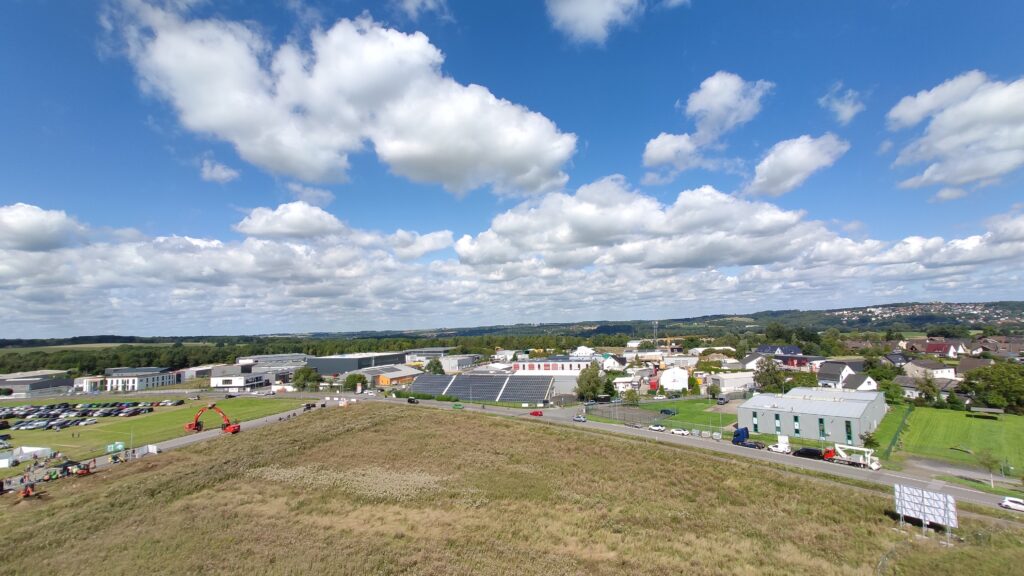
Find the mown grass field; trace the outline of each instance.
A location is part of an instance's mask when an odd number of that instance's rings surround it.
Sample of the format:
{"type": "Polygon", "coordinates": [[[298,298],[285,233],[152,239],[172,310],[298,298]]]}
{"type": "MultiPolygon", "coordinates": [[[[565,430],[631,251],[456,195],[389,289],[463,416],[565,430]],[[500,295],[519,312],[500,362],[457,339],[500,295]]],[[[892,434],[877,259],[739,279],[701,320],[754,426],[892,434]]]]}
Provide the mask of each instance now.
{"type": "Polygon", "coordinates": [[[684,424],[695,424],[703,426],[726,427],[736,422],[738,417],[733,413],[726,413],[710,412],[709,409],[717,407],[716,400],[702,399],[683,399],[641,404],[641,408],[656,412],[668,408],[677,410],[678,414],[664,417],[663,423],[667,426],[673,423],[684,424]]]}
{"type": "Polygon", "coordinates": [[[939,574],[1010,574],[1024,555],[1024,529],[963,518],[960,532],[967,540],[946,549],[936,537],[919,539],[917,529],[896,530],[896,522],[885,514],[892,498],[740,460],[724,460],[701,452],[646,441],[512,419],[402,405],[362,404],[348,408],[318,411],[284,423],[206,442],[85,477],[46,485],[43,499],[18,503],[10,497],[0,501],[0,553],[7,573],[288,574],[588,575],[653,574],[816,574],[939,574]]]}
{"type": "MultiPolygon", "coordinates": [[[[29,431],[4,431],[12,435],[11,445],[16,446],[36,446],[47,447],[66,454],[73,459],[83,459],[96,457],[106,453],[106,445],[122,440],[127,448],[132,442],[136,447],[185,435],[184,425],[193,418],[195,413],[210,401],[186,401],[185,405],[174,407],[156,407],[153,413],[131,417],[113,417],[99,418],[96,424],[89,426],[77,426],[58,431],[49,430],[29,431]]],[[[245,421],[283,412],[301,405],[305,401],[300,399],[254,398],[239,397],[231,399],[216,400],[216,404],[233,420],[245,421]]],[[[202,418],[205,428],[219,427],[222,421],[216,413],[207,411],[202,418]]],[[[139,397],[115,400],[120,402],[139,401],[139,397]]],[[[10,470],[2,469],[0,475],[5,477],[13,474],[10,470]]],[[[154,400],[154,398],[145,398],[141,400],[154,400]]],[[[52,404],[58,400],[46,401],[52,404]]]]}
{"type": "MultiPolygon", "coordinates": [[[[891,443],[899,428],[900,423],[903,419],[906,412],[910,410],[910,405],[905,404],[901,405],[890,405],[890,408],[879,425],[875,432],[875,437],[879,444],[879,453],[883,453],[891,443]]],[[[893,454],[896,451],[894,447],[893,454]]]]}
{"type": "Polygon", "coordinates": [[[965,412],[927,408],[915,408],[902,435],[903,453],[973,465],[977,465],[977,457],[962,450],[968,450],[974,453],[987,449],[1001,461],[1005,459],[1015,470],[1015,475],[1020,475],[1024,470],[1024,416],[1002,415],[996,420],[969,417],[965,412]]]}
{"type": "MultiPolygon", "coordinates": [[[[46,352],[54,352],[70,350],[92,350],[121,347],[119,346],[126,346],[167,347],[175,343],[98,343],[76,344],[48,346],[26,347],[10,347],[0,348],[0,354],[19,353],[46,352]]],[[[209,346],[213,344],[203,342],[183,342],[183,346],[209,346]]]]}

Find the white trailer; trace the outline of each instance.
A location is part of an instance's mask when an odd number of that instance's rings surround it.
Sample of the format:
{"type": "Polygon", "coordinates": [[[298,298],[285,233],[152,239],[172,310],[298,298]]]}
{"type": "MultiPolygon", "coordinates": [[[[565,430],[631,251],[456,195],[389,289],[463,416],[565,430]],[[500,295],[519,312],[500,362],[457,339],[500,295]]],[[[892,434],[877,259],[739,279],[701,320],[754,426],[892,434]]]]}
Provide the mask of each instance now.
{"type": "Polygon", "coordinates": [[[873,455],[875,450],[851,445],[835,444],[833,454],[825,453],[825,459],[834,462],[868,468],[875,470],[879,470],[881,466],[879,458],[873,455]]]}

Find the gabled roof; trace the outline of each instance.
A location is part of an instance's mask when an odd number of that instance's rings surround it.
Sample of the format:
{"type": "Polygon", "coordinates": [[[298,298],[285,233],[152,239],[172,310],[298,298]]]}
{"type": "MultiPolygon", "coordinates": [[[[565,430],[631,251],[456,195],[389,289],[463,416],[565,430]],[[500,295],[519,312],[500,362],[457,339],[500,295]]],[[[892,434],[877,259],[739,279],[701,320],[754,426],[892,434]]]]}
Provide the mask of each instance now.
{"type": "Polygon", "coordinates": [[[757,361],[761,358],[768,357],[764,354],[755,352],[747,355],[743,358],[740,362],[745,365],[751,362],[757,361]]]}
{"type": "MultiPolygon", "coordinates": [[[[909,376],[901,375],[893,378],[893,382],[903,388],[907,388],[918,389],[920,385],[924,382],[924,379],[916,378],[909,376]]],[[[960,382],[958,380],[946,378],[935,378],[932,381],[940,392],[952,392],[960,382]]]]}
{"type": "Polygon", "coordinates": [[[952,367],[942,363],[934,360],[928,359],[915,359],[908,364],[912,364],[915,366],[929,370],[938,370],[951,368],[952,367]]]}
{"type": "Polygon", "coordinates": [[[950,349],[956,347],[952,344],[947,342],[931,342],[926,345],[925,351],[928,353],[947,353],[950,349]]]}
{"type": "Polygon", "coordinates": [[[856,390],[868,380],[872,378],[868,375],[864,374],[854,374],[847,377],[844,381],[842,385],[843,388],[852,390],[856,390]]]}
{"type": "Polygon", "coordinates": [[[966,357],[968,358],[962,358],[956,368],[956,373],[959,375],[963,375],[972,370],[993,365],[994,361],[990,359],[974,358],[966,357]]]}
{"type": "Polygon", "coordinates": [[[829,361],[822,364],[818,372],[818,376],[819,380],[823,379],[834,380],[838,381],[841,377],[844,370],[848,368],[846,364],[838,362],[829,361]]]}
{"type": "Polygon", "coordinates": [[[907,356],[901,353],[893,353],[891,354],[886,354],[884,357],[890,362],[895,365],[907,364],[910,360],[907,356]]]}
{"type": "Polygon", "coordinates": [[[766,344],[760,346],[755,349],[755,353],[770,354],[774,354],[777,352],[783,354],[801,355],[802,351],[799,346],[791,345],[770,345],[766,344]]]}

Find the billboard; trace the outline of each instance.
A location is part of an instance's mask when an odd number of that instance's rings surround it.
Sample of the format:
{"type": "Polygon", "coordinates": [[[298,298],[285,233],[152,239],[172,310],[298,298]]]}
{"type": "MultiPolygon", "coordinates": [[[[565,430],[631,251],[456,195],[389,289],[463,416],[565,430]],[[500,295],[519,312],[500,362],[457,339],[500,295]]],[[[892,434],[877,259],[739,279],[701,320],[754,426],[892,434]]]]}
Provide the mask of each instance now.
{"type": "Polygon", "coordinates": [[[955,499],[950,495],[925,490],[904,485],[896,484],[894,487],[896,511],[902,516],[919,519],[926,523],[933,523],[956,529],[958,524],[955,499]]]}

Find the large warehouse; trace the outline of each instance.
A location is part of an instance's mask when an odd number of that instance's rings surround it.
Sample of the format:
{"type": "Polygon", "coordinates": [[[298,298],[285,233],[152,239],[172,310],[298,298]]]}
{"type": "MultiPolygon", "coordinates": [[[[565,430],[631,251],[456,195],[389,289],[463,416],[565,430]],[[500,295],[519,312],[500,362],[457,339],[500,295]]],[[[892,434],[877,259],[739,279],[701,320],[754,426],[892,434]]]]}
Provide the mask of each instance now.
{"type": "Polygon", "coordinates": [[[308,357],[305,365],[316,369],[318,373],[325,376],[345,373],[370,367],[379,366],[403,364],[406,358],[406,352],[372,352],[368,353],[361,353],[345,354],[321,357],[308,357]]]}
{"type": "Polygon", "coordinates": [[[881,422],[888,408],[882,392],[865,392],[826,388],[795,388],[784,394],[759,394],[745,401],[737,410],[738,426],[749,428],[752,433],[772,434],[851,445],[862,445],[861,434],[875,431],[881,422]]]}

